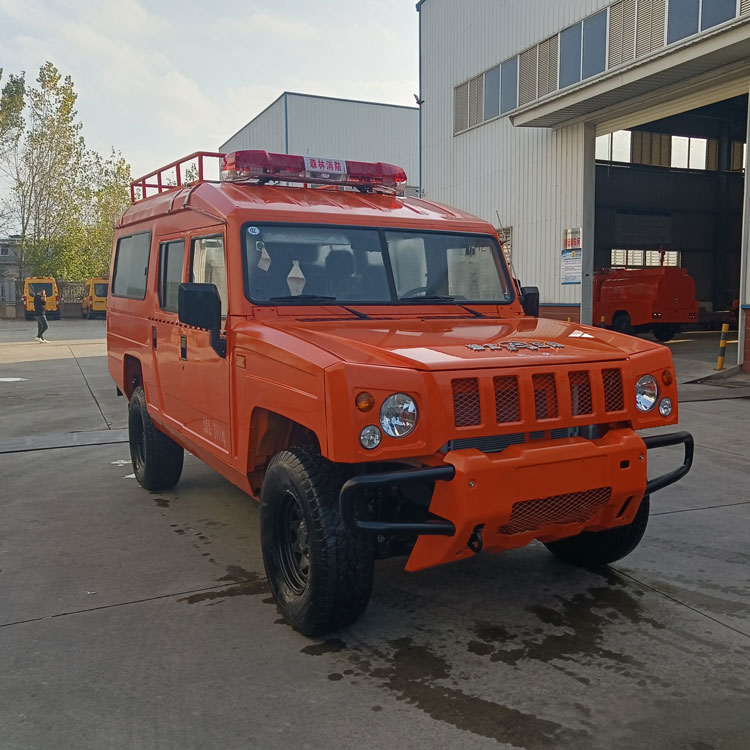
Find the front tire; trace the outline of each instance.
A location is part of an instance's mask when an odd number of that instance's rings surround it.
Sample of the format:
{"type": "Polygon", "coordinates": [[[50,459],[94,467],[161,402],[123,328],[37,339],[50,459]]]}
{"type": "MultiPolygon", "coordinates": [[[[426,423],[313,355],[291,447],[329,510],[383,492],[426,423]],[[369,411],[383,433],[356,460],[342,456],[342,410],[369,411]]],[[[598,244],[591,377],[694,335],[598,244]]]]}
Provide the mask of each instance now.
{"type": "Polygon", "coordinates": [[[626,556],[638,546],[646,529],[650,508],[650,497],[644,496],[634,519],[630,524],[598,532],[583,532],[578,535],[545,544],[549,551],[564,562],[581,567],[592,568],[604,567],[626,556]]]}
{"type": "Polygon", "coordinates": [[[139,386],[134,389],[129,405],[128,423],[131,458],[135,476],[141,486],[150,491],[158,491],[173,487],[179,480],[183,468],[184,452],[182,447],[166,435],[157,429],[148,414],[144,389],[139,386]]]}
{"type": "Polygon", "coordinates": [[[345,526],[338,511],[338,496],[344,477],[340,468],[306,448],[295,447],[278,454],[271,460],[263,482],[260,504],[261,543],[266,574],[279,611],[294,629],[309,637],[349,626],[362,615],[368,604],[373,583],[374,555],[372,543],[367,537],[345,526]]]}

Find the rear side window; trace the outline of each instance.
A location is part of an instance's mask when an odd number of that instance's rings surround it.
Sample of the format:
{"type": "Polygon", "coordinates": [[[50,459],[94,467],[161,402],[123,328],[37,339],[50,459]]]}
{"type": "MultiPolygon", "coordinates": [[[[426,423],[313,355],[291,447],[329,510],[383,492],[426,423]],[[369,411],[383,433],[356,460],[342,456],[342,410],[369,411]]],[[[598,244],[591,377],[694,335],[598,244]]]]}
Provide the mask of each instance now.
{"type": "Polygon", "coordinates": [[[118,241],[112,284],[112,296],[143,300],[145,297],[151,234],[148,232],[121,238],[118,241]]]}
{"type": "Polygon", "coordinates": [[[196,283],[209,283],[216,285],[221,301],[221,308],[222,316],[227,316],[227,298],[226,269],[224,250],[224,236],[212,236],[194,239],[192,245],[192,257],[191,280],[196,283]]]}
{"type": "Polygon", "coordinates": [[[178,291],[182,278],[182,273],[184,254],[184,240],[163,243],[160,247],[159,286],[159,299],[161,309],[165,311],[178,312],[178,291]]]}

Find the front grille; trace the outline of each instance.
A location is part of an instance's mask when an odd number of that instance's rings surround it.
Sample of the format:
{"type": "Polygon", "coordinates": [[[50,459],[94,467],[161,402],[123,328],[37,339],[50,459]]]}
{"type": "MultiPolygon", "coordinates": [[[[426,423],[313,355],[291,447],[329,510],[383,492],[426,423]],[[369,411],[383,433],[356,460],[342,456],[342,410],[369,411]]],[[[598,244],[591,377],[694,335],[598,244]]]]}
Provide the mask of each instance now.
{"type": "Polygon", "coordinates": [[[593,403],[589,373],[586,371],[575,371],[569,373],[569,380],[572,410],[572,415],[577,416],[589,414],[593,414],[593,403]]]}
{"type": "Polygon", "coordinates": [[[596,489],[553,496],[514,503],[509,522],[498,529],[498,533],[509,535],[536,530],[547,524],[553,523],[562,524],[587,522],[598,508],[608,503],[611,497],[611,486],[596,489]]]}
{"type": "Polygon", "coordinates": [[[512,445],[525,443],[532,440],[549,439],[562,439],[574,436],[579,433],[579,427],[568,427],[566,428],[558,428],[548,431],[540,431],[528,433],[515,433],[504,435],[458,438],[447,442],[443,448],[443,452],[473,448],[485,453],[496,453],[501,452],[512,445]]]}
{"type": "Polygon", "coordinates": [[[491,384],[477,377],[459,377],[451,380],[454,417],[456,427],[500,426],[523,425],[524,432],[532,432],[536,426],[540,439],[545,433],[545,420],[556,420],[563,424],[577,422],[603,423],[613,420],[605,415],[623,413],[626,409],[622,368],[594,364],[588,369],[564,368],[557,372],[542,372],[492,376],[491,384]],[[494,393],[494,414],[490,404],[494,393]],[[533,404],[530,397],[533,391],[533,404]]]}
{"type": "Polygon", "coordinates": [[[469,426],[481,424],[481,412],[479,395],[478,380],[475,378],[466,378],[462,379],[454,379],[452,382],[454,413],[455,426],[469,426]]]}
{"type": "Polygon", "coordinates": [[[518,384],[518,380],[516,376],[498,376],[493,379],[495,397],[496,419],[498,424],[514,422],[520,421],[521,417],[520,412],[520,401],[518,384]]]}
{"type": "Polygon", "coordinates": [[[536,420],[556,418],[558,415],[558,405],[557,394],[554,375],[551,373],[532,375],[534,391],[535,412],[536,420]]]}
{"type": "Polygon", "coordinates": [[[604,369],[602,372],[602,378],[604,390],[605,402],[605,408],[606,412],[622,411],[624,408],[622,375],[620,369],[604,369]]]}

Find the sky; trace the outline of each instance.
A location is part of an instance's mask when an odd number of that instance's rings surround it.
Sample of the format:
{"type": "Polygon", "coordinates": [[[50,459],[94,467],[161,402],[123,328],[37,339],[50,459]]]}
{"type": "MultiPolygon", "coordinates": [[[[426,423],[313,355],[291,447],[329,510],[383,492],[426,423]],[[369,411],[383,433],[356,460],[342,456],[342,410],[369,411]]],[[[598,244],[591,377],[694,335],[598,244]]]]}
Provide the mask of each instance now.
{"type": "Polygon", "coordinates": [[[0,66],[6,74],[26,71],[27,80],[34,81],[43,62],[49,60],[65,75],[71,75],[78,96],[77,108],[87,145],[105,155],[114,147],[123,153],[136,177],[197,150],[214,150],[285,91],[412,105],[418,82],[418,17],[413,0],[151,0],[0,0],[0,66]]]}

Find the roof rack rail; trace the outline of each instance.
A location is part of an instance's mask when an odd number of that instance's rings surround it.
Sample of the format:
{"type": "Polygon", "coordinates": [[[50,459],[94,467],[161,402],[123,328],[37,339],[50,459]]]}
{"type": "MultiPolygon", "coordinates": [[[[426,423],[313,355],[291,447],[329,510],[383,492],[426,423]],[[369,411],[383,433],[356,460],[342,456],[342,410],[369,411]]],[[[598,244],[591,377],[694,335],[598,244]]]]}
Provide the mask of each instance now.
{"type": "Polygon", "coordinates": [[[205,170],[204,159],[222,159],[225,154],[218,152],[212,152],[198,151],[162,167],[134,180],[130,184],[131,203],[134,204],[154,195],[179,189],[183,186],[205,181],[205,170]],[[157,191],[149,196],[149,190],[157,191]]]}

